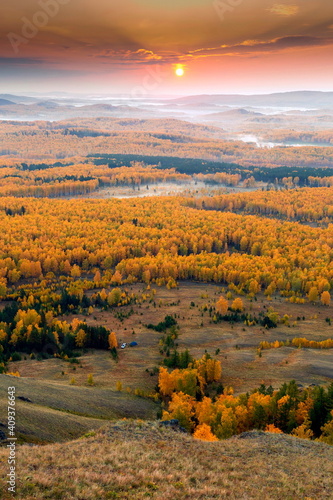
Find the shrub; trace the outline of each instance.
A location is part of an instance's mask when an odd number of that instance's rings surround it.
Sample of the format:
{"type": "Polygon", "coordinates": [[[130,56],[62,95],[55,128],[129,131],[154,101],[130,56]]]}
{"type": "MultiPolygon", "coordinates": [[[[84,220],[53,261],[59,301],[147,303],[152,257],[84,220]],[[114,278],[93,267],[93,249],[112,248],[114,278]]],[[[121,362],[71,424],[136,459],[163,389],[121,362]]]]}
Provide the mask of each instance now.
{"type": "Polygon", "coordinates": [[[14,352],[11,357],[13,362],[17,361],[21,361],[22,359],[21,355],[19,353],[15,352],[14,352]]]}

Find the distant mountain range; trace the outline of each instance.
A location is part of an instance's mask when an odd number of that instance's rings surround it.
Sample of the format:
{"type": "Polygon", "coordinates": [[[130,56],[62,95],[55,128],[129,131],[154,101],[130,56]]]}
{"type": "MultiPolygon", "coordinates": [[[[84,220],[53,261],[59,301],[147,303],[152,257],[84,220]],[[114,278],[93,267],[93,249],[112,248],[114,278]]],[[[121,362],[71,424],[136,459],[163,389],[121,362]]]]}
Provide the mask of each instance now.
{"type": "Polygon", "coordinates": [[[11,103],[19,104],[34,103],[40,101],[40,99],[37,99],[33,97],[25,96],[20,96],[9,94],[0,94],[0,99],[3,100],[7,100],[13,102],[11,103]]]}
{"type": "Polygon", "coordinates": [[[305,91],[294,91],[296,92],[275,93],[271,94],[253,95],[197,95],[184,97],[173,100],[175,104],[201,106],[203,105],[210,106],[214,105],[245,106],[291,107],[318,108],[333,108],[333,92],[305,91]]]}
{"type": "Polygon", "coordinates": [[[17,104],[12,101],[5,99],[0,98],[0,106],[16,105],[14,104],[17,104]]]}
{"type": "MultiPolygon", "coordinates": [[[[174,99],[155,99],[155,104],[159,103],[167,107],[178,106],[196,106],[194,107],[237,106],[241,107],[248,106],[252,106],[256,107],[261,106],[286,107],[323,108],[333,108],[333,92],[309,91],[295,91],[291,92],[286,92],[256,95],[226,94],[212,94],[192,95],[174,99]]],[[[18,104],[30,104],[44,102],[61,102],[62,106],[65,104],[70,105],[76,100],[72,97],[65,100],[59,99],[55,96],[49,99],[26,96],[19,96],[12,94],[0,94],[0,101],[5,100],[18,104]]],[[[118,101],[116,96],[114,100],[106,97],[106,99],[94,104],[109,104],[118,101]]],[[[93,104],[91,99],[80,96],[79,100],[84,104],[93,104]]],[[[123,102],[126,103],[126,98],[123,102]]],[[[129,95],[129,102],[131,98],[129,95]]]]}
{"type": "Polygon", "coordinates": [[[23,120],[62,120],[71,118],[86,117],[108,117],[123,118],[134,117],[138,115],[143,118],[154,117],[154,110],[149,110],[126,105],[115,106],[111,104],[99,103],[92,104],[88,101],[86,105],[75,106],[70,103],[59,103],[55,101],[16,102],[13,100],[4,99],[0,94],[0,119],[23,120]]]}
{"type": "Polygon", "coordinates": [[[96,118],[103,117],[123,119],[179,119],[194,123],[217,126],[225,130],[239,130],[243,127],[258,128],[269,125],[281,128],[297,127],[297,129],[312,130],[333,128],[333,92],[299,91],[292,92],[256,95],[195,95],[175,99],[155,98],[153,104],[150,98],[135,100],[129,96],[128,98],[108,97],[96,99],[82,96],[52,97],[20,96],[9,94],[0,94],[0,120],[32,121],[39,120],[59,121],[74,118],[96,118]]]}
{"type": "Polygon", "coordinates": [[[227,119],[244,119],[248,118],[248,119],[256,117],[265,116],[261,113],[251,111],[241,108],[237,108],[235,109],[230,109],[226,111],[222,111],[217,113],[211,113],[203,116],[203,118],[206,118],[214,120],[227,119]]]}

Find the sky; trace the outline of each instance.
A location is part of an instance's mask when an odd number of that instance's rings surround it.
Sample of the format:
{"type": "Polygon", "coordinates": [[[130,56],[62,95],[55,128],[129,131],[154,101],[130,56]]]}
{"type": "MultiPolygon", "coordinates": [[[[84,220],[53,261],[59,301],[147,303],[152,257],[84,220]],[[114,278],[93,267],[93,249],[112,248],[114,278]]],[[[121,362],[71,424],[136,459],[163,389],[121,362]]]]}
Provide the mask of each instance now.
{"type": "Polygon", "coordinates": [[[333,91],[333,2],[328,0],[122,0],[12,0],[0,4],[0,92],[68,92],[114,94],[127,94],[137,97],[215,93],[264,93],[295,90],[320,90],[333,91]],[[183,76],[176,76],[175,69],[183,69],[183,76]]]}

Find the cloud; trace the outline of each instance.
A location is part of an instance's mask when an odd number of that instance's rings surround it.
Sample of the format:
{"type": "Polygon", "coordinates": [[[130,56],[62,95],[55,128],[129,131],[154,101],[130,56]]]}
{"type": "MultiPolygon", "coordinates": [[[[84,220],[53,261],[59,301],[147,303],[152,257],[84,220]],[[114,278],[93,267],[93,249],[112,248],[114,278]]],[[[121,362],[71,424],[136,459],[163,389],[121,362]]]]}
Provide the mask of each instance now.
{"type": "MultiPolygon", "coordinates": [[[[193,58],[215,56],[215,57],[228,55],[237,56],[242,56],[251,54],[255,54],[284,51],[283,50],[302,48],[321,47],[333,45],[333,37],[329,37],[301,36],[294,35],[296,36],[288,36],[266,41],[252,40],[247,40],[235,45],[224,45],[217,47],[198,49],[188,53],[188,57],[193,58]]],[[[182,57],[186,58],[186,54],[182,57]]]]}
{"type": "Polygon", "coordinates": [[[0,65],[29,65],[40,64],[44,61],[43,60],[35,58],[31,58],[27,57],[26,58],[22,57],[21,58],[15,57],[0,57],[0,65]]]}
{"type": "Polygon", "coordinates": [[[240,45],[252,48],[252,49],[261,51],[262,50],[298,48],[307,47],[322,46],[333,45],[333,38],[327,38],[303,35],[299,36],[295,35],[296,36],[288,36],[274,39],[270,41],[266,41],[262,42],[255,41],[251,43],[244,42],[240,45]]]}
{"type": "MultiPolygon", "coordinates": [[[[158,51],[149,49],[142,46],[133,48],[118,48],[110,47],[97,50],[90,46],[89,59],[103,66],[107,65],[114,68],[119,68],[132,70],[144,66],[163,66],[172,64],[183,63],[183,64],[196,59],[202,59],[210,57],[257,57],[263,54],[275,53],[300,49],[318,47],[325,47],[333,45],[333,37],[329,33],[327,37],[322,37],[302,35],[288,36],[276,38],[268,40],[246,39],[236,44],[225,44],[216,46],[201,48],[189,51],[180,51],[176,52],[164,50],[158,51]]],[[[12,58],[0,57],[0,65],[5,65],[9,66],[18,65],[31,65],[54,64],[56,61],[47,57],[39,59],[35,58],[12,58]]],[[[57,59],[58,64],[61,62],[57,59]]]]}
{"type": "Polygon", "coordinates": [[[267,9],[270,12],[274,14],[287,17],[296,15],[299,11],[299,7],[297,5],[279,4],[274,4],[271,8],[267,9]]]}
{"type": "Polygon", "coordinates": [[[122,67],[126,66],[130,69],[137,66],[146,65],[173,64],[180,61],[181,55],[179,54],[168,52],[161,52],[159,53],[143,48],[135,50],[121,50],[105,49],[92,55],[95,60],[100,60],[105,63],[110,63],[117,66],[122,67]]]}
{"type": "Polygon", "coordinates": [[[176,52],[166,51],[161,51],[157,52],[143,48],[132,50],[103,49],[90,55],[96,62],[100,61],[103,64],[109,64],[115,67],[133,69],[143,66],[151,66],[156,65],[160,66],[181,63],[185,63],[196,59],[212,57],[224,57],[228,56],[237,57],[257,57],[263,54],[273,53],[304,48],[323,47],[333,45],[333,37],[323,37],[297,35],[277,38],[263,41],[256,39],[247,39],[237,44],[231,45],[226,44],[214,47],[199,48],[191,51],[176,52]]]}
{"type": "Polygon", "coordinates": [[[158,61],[162,59],[162,56],[154,53],[153,51],[144,49],[140,49],[134,52],[128,51],[130,53],[128,54],[132,59],[136,56],[139,56],[139,58],[144,58],[142,59],[150,61],[152,60],[156,60],[158,61]]]}

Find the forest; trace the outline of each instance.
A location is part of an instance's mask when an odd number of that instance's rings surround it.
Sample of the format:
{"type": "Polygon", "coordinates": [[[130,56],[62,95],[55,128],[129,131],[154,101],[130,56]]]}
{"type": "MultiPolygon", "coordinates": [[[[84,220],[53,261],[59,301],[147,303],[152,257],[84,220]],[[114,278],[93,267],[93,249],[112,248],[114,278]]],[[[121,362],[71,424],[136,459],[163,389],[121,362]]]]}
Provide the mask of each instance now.
{"type": "MultiPolygon", "coordinates": [[[[0,189],[0,196],[5,196],[47,198],[69,197],[98,192],[102,189],[110,186],[119,187],[125,186],[130,187],[134,190],[162,183],[191,185],[197,198],[198,192],[197,184],[200,183],[200,189],[204,195],[204,187],[208,188],[207,193],[211,195],[214,188],[223,187],[233,188],[237,187],[273,191],[294,189],[302,187],[330,187],[333,183],[333,170],[328,168],[289,168],[285,167],[267,168],[250,167],[246,168],[235,164],[201,161],[193,159],[157,156],[153,157],[128,155],[117,155],[111,156],[105,155],[100,157],[78,158],[69,158],[62,162],[36,163],[29,163],[10,160],[1,162],[0,175],[1,184],[0,189]]],[[[281,195],[275,195],[277,200],[281,195]]],[[[209,204],[212,208],[212,199],[209,204]]],[[[233,201],[238,199],[230,197],[233,201]]],[[[316,196],[314,191],[311,196],[316,196]]]]}
{"type": "MultiPolygon", "coordinates": [[[[109,382],[125,397],[134,397],[158,404],[157,417],[166,420],[175,419],[198,439],[213,441],[254,429],[332,443],[332,391],[329,362],[333,347],[331,328],[331,296],[333,285],[333,176],[328,149],[324,161],[316,161],[316,151],[302,149],[302,165],[292,161],[293,149],[282,150],[277,162],[276,149],[263,152],[271,161],[258,161],[252,146],[241,144],[242,162],[238,162],[238,143],[229,142],[230,154],[221,155],[221,138],[202,137],[205,146],[196,152],[197,140],[185,141],[186,130],[155,133],[148,141],[147,130],[127,132],[146,146],[123,154],[124,133],[99,130],[91,123],[89,127],[39,123],[22,125],[15,136],[16,152],[3,151],[0,169],[0,254],[0,372],[22,378],[31,376],[31,370],[44,370],[46,379],[81,388],[107,383],[98,374],[101,355],[113,374],[109,382]],[[96,146],[94,154],[71,148],[76,141],[106,141],[112,137],[113,153],[96,146]],[[29,159],[28,147],[43,139],[51,148],[48,154],[29,159]],[[181,149],[167,149],[159,149],[165,143],[179,144],[181,149]],[[220,155],[203,154],[211,149],[213,141],[220,155]],[[165,184],[172,191],[167,195],[159,189],[165,184]],[[50,370],[54,361],[60,365],[57,372],[50,370]],[[275,359],[281,359],[278,370],[274,373],[275,359]],[[136,352],[147,361],[138,364],[136,352]],[[150,143],[155,155],[150,157],[150,143]]],[[[6,145],[15,127],[8,123],[6,145]]]]}
{"type": "MultiPolygon", "coordinates": [[[[3,287],[2,297],[15,284],[27,279],[57,279],[61,276],[74,282],[80,277],[89,277],[99,271],[108,282],[117,271],[122,280],[159,281],[166,283],[176,280],[189,279],[220,282],[237,287],[241,291],[249,292],[251,280],[256,280],[261,290],[266,293],[277,290],[287,297],[306,296],[310,288],[315,287],[321,292],[331,288],[333,276],[331,263],[333,240],[332,226],[319,228],[267,218],[221,211],[187,206],[192,203],[191,199],[178,197],[120,200],[57,200],[4,197],[0,199],[0,214],[3,231],[0,237],[2,250],[1,271],[3,287]]],[[[322,188],[314,189],[312,202],[314,206],[327,203],[322,197],[322,188]]],[[[286,199],[293,200],[295,195],[308,196],[306,190],[285,192],[286,199]]],[[[258,198],[258,213],[263,194],[259,191],[254,193],[258,198]]],[[[264,195],[272,199],[273,192],[264,195]]],[[[311,201],[306,198],[308,210],[311,201]]],[[[282,211],[277,203],[276,212],[282,211]]],[[[323,215],[318,208],[318,218],[323,215]]],[[[327,218],[332,216],[327,210],[327,218]]]]}
{"type": "Polygon", "coordinates": [[[333,147],[326,146],[324,155],[321,146],[313,145],[298,147],[277,146],[270,148],[259,148],[255,143],[246,143],[238,139],[231,140],[224,137],[219,128],[200,126],[176,120],[147,120],[147,127],[138,127],[135,120],[123,120],[123,127],[110,127],[111,119],[106,123],[95,119],[88,128],[89,133],[81,132],[87,126],[85,119],[80,126],[80,120],[63,122],[20,122],[8,121],[0,123],[0,141],[2,145],[0,152],[2,159],[18,159],[24,162],[31,160],[59,160],[72,157],[86,157],[90,155],[127,154],[149,156],[172,156],[241,165],[246,168],[254,166],[268,168],[289,166],[290,168],[305,167],[332,168],[333,156],[333,147]]]}

